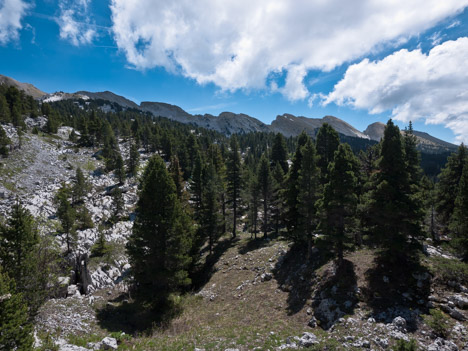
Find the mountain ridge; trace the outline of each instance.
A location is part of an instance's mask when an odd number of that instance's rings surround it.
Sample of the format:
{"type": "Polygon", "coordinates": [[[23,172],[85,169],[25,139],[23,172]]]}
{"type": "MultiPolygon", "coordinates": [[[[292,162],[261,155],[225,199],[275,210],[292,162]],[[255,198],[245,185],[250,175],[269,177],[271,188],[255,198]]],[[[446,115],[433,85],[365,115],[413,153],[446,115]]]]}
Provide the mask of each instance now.
{"type": "MultiPolygon", "coordinates": [[[[223,112],[216,116],[209,114],[199,114],[193,115],[187,112],[179,106],[163,102],[144,101],[138,104],[124,97],[110,91],[92,92],[82,90],[72,93],[55,92],[49,95],[28,83],[22,83],[0,74],[0,84],[12,85],[37,99],[47,102],[52,102],[67,99],[102,100],[114,103],[125,109],[129,108],[151,113],[155,116],[163,117],[183,123],[214,130],[229,135],[238,133],[261,132],[270,132],[281,133],[287,137],[296,136],[303,131],[314,137],[323,123],[329,123],[338,133],[348,137],[378,141],[382,138],[385,124],[378,122],[371,123],[365,130],[361,132],[345,121],[334,116],[328,115],[321,118],[314,118],[302,116],[297,116],[287,113],[277,116],[269,126],[256,118],[243,113],[223,112]]],[[[414,131],[417,138],[419,150],[428,153],[441,153],[455,151],[457,146],[421,131],[414,131]]],[[[108,111],[109,106],[104,106],[103,110],[108,111]]]]}

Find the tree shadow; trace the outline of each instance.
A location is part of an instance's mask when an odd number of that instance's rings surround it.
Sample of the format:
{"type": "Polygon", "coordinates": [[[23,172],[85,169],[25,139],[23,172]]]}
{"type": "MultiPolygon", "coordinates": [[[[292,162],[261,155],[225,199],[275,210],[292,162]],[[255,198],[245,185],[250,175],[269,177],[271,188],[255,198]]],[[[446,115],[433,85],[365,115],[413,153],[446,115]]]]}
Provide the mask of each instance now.
{"type": "Polygon", "coordinates": [[[249,252],[260,249],[261,248],[269,246],[271,243],[270,238],[264,239],[261,237],[256,237],[258,238],[253,238],[247,241],[240,246],[238,250],[239,254],[245,255],[249,252]]]}
{"type": "Polygon", "coordinates": [[[369,285],[361,291],[367,303],[372,309],[372,317],[377,321],[386,323],[390,323],[395,317],[399,316],[405,318],[408,330],[413,331],[417,329],[422,314],[426,314],[429,312],[428,303],[428,298],[431,288],[431,276],[427,267],[422,266],[418,256],[404,257],[397,259],[392,258],[388,255],[382,254],[376,257],[374,266],[366,272],[366,278],[369,285]]]}
{"type": "Polygon", "coordinates": [[[354,309],[358,302],[356,294],[357,290],[357,277],[354,265],[351,261],[345,259],[340,262],[336,261],[330,263],[322,276],[314,295],[312,306],[314,307],[314,316],[317,320],[319,325],[326,330],[333,326],[337,320],[341,318],[345,315],[350,315],[354,314],[354,309]]]}
{"type": "Polygon", "coordinates": [[[295,244],[291,247],[289,251],[285,252],[278,260],[273,271],[274,276],[278,283],[280,289],[288,293],[287,304],[288,302],[288,314],[293,315],[301,311],[311,297],[313,287],[317,281],[315,271],[319,267],[329,260],[329,256],[325,254],[325,251],[314,249],[310,260],[307,260],[307,249],[306,245],[295,244]]]}
{"type": "Polygon", "coordinates": [[[164,329],[168,327],[171,321],[179,315],[181,311],[180,307],[170,303],[162,307],[154,307],[139,300],[133,300],[130,302],[127,294],[123,294],[118,297],[110,301],[104,306],[97,310],[96,314],[99,326],[111,332],[124,332],[130,335],[150,334],[156,328],[164,329]]]}
{"type": "MultiPolygon", "coordinates": [[[[207,255],[204,264],[198,268],[192,276],[192,290],[198,291],[200,289],[208,282],[216,271],[216,264],[224,253],[238,242],[239,238],[228,237],[226,238],[220,239],[214,247],[211,255],[207,255]]],[[[204,249],[207,250],[207,248],[204,249]]]]}

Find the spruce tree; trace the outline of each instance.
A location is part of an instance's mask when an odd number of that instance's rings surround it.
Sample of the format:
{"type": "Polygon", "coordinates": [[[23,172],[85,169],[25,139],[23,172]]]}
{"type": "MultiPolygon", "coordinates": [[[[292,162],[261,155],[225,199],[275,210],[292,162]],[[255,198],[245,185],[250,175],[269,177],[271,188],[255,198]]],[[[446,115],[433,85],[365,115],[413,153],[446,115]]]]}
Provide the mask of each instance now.
{"type": "Polygon", "coordinates": [[[450,228],[454,235],[455,239],[454,241],[457,243],[463,254],[466,261],[468,258],[468,159],[464,165],[461,178],[459,182],[458,191],[457,195],[455,199],[455,204],[453,214],[450,219],[450,228]]]}
{"type": "Polygon", "coordinates": [[[155,304],[167,305],[169,295],[179,290],[190,283],[187,272],[190,262],[189,250],[191,246],[192,232],[192,224],[189,216],[185,213],[182,205],[177,197],[176,188],[171,176],[167,170],[164,162],[158,155],[154,155],[150,159],[144,171],[139,190],[139,196],[136,208],[136,217],[132,232],[127,245],[127,250],[132,270],[136,291],[141,298],[155,304]]]}
{"type": "Polygon", "coordinates": [[[283,171],[283,173],[287,173],[288,169],[287,155],[286,144],[284,137],[281,133],[277,133],[275,136],[273,143],[271,155],[271,160],[273,165],[277,163],[279,163],[283,171]]]}
{"type": "Polygon", "coordinates": [[[357,219],[356,215],[358,199],[357,191],[358,183],[358,178],[355,174],[357,162],[348,144],[340,144],[335,154],[334,160],[329,166],[329,180],[325,187],[322,198],[319,202],[319,206],[324,213],[324,218],[322,225],[329,240],[333,241],[339,264],[343,259],[344,244],[347,238],[356,229],[357,223],[357,219]]]}
{"type": "Polygon", "coordinates": [[[263,211],[263,237],[266,238],[268,231],[268,220],[270,201],[272,194],[272,180],[268,158],[263,154],[260,160],[257,173],[258,173],[257,177],[260,190],[260,199],[262,203],[263,211]]]}
{"type": "Polygon", "coordinates": [[[385,254],[395,263],[400,259],[406,259],[412,253],[408,244],[409,239],[414,243],[421,234],[421,225],[424,214],[411,184],[410,176],[405,158],[404,145],[399,128],[393,124],[392,120],[389,120],[385,129],[379,164],[379,171],[374,178],[375,186],[370,195],[368,206],[368,211],[371,218],[371,230],[378,239],[385,250],[385,254]]]}
{"type": "Polygon", "coordinates": [[[6,350],[29,351],[33,349],[33,328],[28,318],[28,310],[27,305],[24,301],[22,294],[17,292],[14,281],[10,279],[7,273],[2,270],[2,266],[0,264],[0,350],[6,350]]]}
{"type": "Polygon", "coordinates": [[[307,243],[308,251],[308,256],[310,257],[313,241],[313,232],[317,225],[316,205],[315,204],[319,196],[320,177],[319,169],[317,165],[317,157],[315,148],[311,139],[309,138],[304,146],[301,148],[302,160],[297,183],[298,191],[297,204],[298,202],[298,214],[297,235],[299,240],[307,243]]]}
{"type": "Polygon", "coordinates": [[[333,161],[335,152],[338,148],[340,142],[338,133],[334,130],[332,126],[327,123],[323,123],[318,132],[316,136],[316,147],[317,153],[319,157],[318,161],[318,165],[320,169],[321,179],[321,183],[324,184],[327,182],[327,176],[328,164],[333,161]]]}
{"type": "Polygon", "coordinates": [[[241,156],[239,150],[239,145],[236,135],[231,137],[230,147],[231,149],[228,157],[227,164],[227,191],[228,201],[231,205],[233,221],[232,236],[236,238],[237,220],[239,216],[239,211],[240,197],[242,186],[242,179],[241,156]]]}

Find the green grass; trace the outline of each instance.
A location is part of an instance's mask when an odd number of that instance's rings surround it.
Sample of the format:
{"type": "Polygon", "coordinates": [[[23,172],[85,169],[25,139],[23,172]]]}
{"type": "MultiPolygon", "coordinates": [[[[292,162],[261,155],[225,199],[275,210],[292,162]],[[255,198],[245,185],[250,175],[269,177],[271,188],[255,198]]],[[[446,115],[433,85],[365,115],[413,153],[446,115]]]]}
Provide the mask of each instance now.
{"type": "Polygon", "coordinates": [[[429,262],[430,264],[430,269],[436,280],[445,283],[449,281],[455,281],[461,284],[468,284],[468,264],[463,262],[456,259],[449,259],[441,257],[432,257],[429,262]]]}

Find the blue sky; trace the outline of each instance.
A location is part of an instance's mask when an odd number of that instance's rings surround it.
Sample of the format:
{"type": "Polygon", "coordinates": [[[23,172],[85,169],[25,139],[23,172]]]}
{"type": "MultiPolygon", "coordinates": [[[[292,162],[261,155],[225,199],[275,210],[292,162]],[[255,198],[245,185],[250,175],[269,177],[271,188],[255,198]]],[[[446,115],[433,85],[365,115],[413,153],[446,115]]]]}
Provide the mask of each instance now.
{"type": "Polygon", "coordinates": [[[38,0],[34,2],[19,0],[0,0],[0,73],[24,82],[30,82],[45,92],[86,90],[97,91],[109,90],[135,101],[158,101],[176,104],[192,114],[210,113],[216,115],[224,111],[248,114],[269,124],[279,114],[288,113],[310,117],[337,116],[361,130],[374,121],[386,122],[392,116],[402,128],[412,119],[415,128],[452,142],[468,141],[468,66],[468,1],[437,0],[397,1],[375,3],[363,0],[347,7],[341,1],[301,1],[293,2],[280,0],[252,3],[243,0],[218,2],[213,0],[176,1],[126,0],[99,1],[95,0],[38,0]]]}

